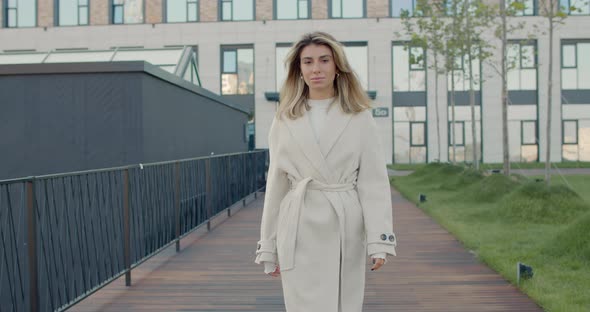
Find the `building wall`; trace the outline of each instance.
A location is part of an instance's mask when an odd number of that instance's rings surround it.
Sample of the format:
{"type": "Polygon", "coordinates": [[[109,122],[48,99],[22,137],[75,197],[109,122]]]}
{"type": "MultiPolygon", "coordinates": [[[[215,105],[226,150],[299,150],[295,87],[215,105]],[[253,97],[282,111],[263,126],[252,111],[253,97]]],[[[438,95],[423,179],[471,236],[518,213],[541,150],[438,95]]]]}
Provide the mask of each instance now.
{"type": "Polygon", "coordinates": [[[90,1],[90,25],[106,25],[110,23],[109,10],[108,5],[109,1],[90,1]]]}
{"type": "Polygon", "coordinates": [[[54,5],[53,0],[38,0],[38,12],[37,16],[38,20],[37,25],[40,27],[52,27],[54,24],[54,5]]]}
{"type": "MultiPolygon", "coordinates": [[[[268,131],[277,105],[265,99],[264,93],[276,89],[275,52],[277,43],[294,42],[305,32],[320,30],[331,33],[340,41],[362,41],[368,43],[368,89],[378,91],[373,106],[389,108],[388,118],[376,118],[385,146],[387,159],[393,159],[392,113],[392,42],[406,40],[410,37],[395,34],[404,32],[400,19],[387,17],[390,4],[388,0],[367,0],[367,19],[328,19],[328,0],[311,0],[312,20],[273,20],[273,0],[256,1],[256,22],[215,22],[218,18],[218,1],[200,1],[200,23],[185,23],[171,24],[161,23],[163,0],[146,0],[146,24],[132,25],[106,25],[109,21],[107,1],[91,1],[91,25],[104,25],[99,27],[51,27],[46,31],[40,28],[0,31],[0,41],[4,50],[31,49],[39,51],[48,51],[55,48],[71,48],[106,49],[116,46],[142,46],[146,48],[157,48],[169,45],[197,45],[201,80],[204,88],[216,93],[220,92],[220,45],[250,44],[254,46],[256,136],[257,148],[266,148],[268,131]],[[19,40],[25,36],[28,40],[19,40]]],[[[500,102],[501,80],[491,65],[486,63],[481,66],[485,77],[482,87],[482,117],[483,162],[502,162],[501,106],[500,102]]],[[[560,39],[590,39],[590,16],[569,16],[555,33],[553,56],[552,124],[551,137],[552,144],[551,159],[558,162],[561,158],[561,122],[560,39]]],[[[441,161],[448,161],[448,139],[447,78],[440,75],[438,81],[439,93],[435,94],[435,72],[430,68],[427,72],[427,152],[429,162],[439,158],[438,151],[440,146],[441,161]],[[437,128],[436,110],[440,114],[437,128]],[[438,109],[434,104],[438,98],[438,109]]],[[[548,35],[536,31],[533,25],[543,27],[546,23],[542,17],[519,17],[514,20],[526,22],[526,28],[519,33],[511,34],[510,39],[525,39],[531,34],[537,35],[538,61],[538,104],[539,160],[545,160],[545,123],[547,116],[548,35]]],[[[499,47],[499,41],[489,32],[488,40],[499,47]]],[[[49,13],[39,14],[39,20],[48,19],[49,13]]],[[[41,9],[47,7],[42,5],[50,0],[39,0],[41,9]]],[[[499,55],[495,55],[494,63],[499,64],[499,55]]],[[[428,58],[432,63],[432,55],[428,53],[428,58]]]]}
{"type": "Polygon", "coordinates": [[[256,16],[256,20],[260,21],[264,21],[264,20],[268,21],[273,19],[273,1],[275,0],[259,0],[257,1],[256,2],[256,8],[255,12],[256,16]]]}
{"type": "Polygon", "coordinates": [[[145,21],[146,19],[146,23],[151,24],[162,23],[163,21],[163,7],[166,1],[167,0],[144,0],[147,2],[145,3],[146,7],[145,12],[146,16],[145,21]]]}

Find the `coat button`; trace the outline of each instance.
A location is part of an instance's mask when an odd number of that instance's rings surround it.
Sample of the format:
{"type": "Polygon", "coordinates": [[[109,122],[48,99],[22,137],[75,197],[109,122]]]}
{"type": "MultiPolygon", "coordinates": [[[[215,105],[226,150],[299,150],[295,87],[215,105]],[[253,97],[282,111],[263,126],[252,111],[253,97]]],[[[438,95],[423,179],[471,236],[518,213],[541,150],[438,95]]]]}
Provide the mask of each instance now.
{"type": "Polygon", "coordinates": [[[261,244],[257,244],[257,250],[260,250],[261,246],[261,244]]]}
{"type": "Polygon", "coordinates": [[[395,236],[394,235],[390,235],[389,237],[389,241],[392,242],[396,241],[395,240],[395,236]]]}
{"type": "Polygon", "coordinates": [[[382,234],[381,236],[381,240],[385,241],[386,239],[387,241],[387,235],[386,234],[382,234]]]}

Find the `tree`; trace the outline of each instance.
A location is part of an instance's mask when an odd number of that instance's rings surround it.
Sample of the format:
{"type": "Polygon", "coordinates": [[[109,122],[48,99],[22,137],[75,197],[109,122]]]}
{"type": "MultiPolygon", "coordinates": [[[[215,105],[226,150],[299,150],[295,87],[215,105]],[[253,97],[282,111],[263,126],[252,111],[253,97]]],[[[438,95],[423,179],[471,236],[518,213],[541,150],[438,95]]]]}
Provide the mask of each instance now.
{"type": "MultiPolygon", "coordinates": [[[[492,23],[495,11],[492,7],[487,5],[481,0],[450,0],[448,9],[452,22],[448,25],[447,29],[449,52],[446,54],[450,57],[447,64],[451,66],[450,70],[453,78],[451,82],[452,91],[451,96],[452,114],[453,116],[452,127],[453,142],[454,144],[455,106],[454,100],[455,60],[458,56],[463,64],[465,60],[467,64],[467,72],[465,66],[461,66],[461,72],[463,79],[468,79],[469,83],[469,100],[471,115],[471,133],[473,150],[472,157],[472,162],[475,168],[479,170],[479,161],[477,143],[475,115],[475,96],[474,79],[482,79],[475,75],[473,64],[475,60],[483,62],[492,57],[494,47],[483,38],[485,33],[489,28],[492,23]]],[[[453,147],[453,154],[455,154],[455,147],[453,147]]]]}
{"type": "Polygon", "coordinates": [[[549,186],[551,177],[550,173],[551,165],[550,155],[551,147],[551,135],[552,109],[553,68],[553,47],[554,45],[553,38],[555,30],[567,17],[569,12],[578,12],[582,10],[574,6],[567,7],[561,6],[559,0],[539,0],[540,11],[539,11],[540,15],[546,18],[548,26],[549,38],[548,84],[547,85],[548,90],[547,109],[546,140],[545,178],[547,186],[549,186]]]}
{"type": "Polygon", "coordinates": [[[435,106],[436,124],[438,141],[438,155],[437,159],[441,161],[441,145],[440,116],[438,98],[439,75],[446,74],[446,67],[439,62],[440,55],[444,55],[445,51],[444,36],[445,27],[444,10],[442,6],[442,2],[438,1],[431,4],[428,0],[418,0],[416,6],[415,15],[406,10],[401,13],[402,21],[406,33],[412,36],[408,46],[419,46],[433,55],[433,64],[427,66],[435,71],[435,106]]]}

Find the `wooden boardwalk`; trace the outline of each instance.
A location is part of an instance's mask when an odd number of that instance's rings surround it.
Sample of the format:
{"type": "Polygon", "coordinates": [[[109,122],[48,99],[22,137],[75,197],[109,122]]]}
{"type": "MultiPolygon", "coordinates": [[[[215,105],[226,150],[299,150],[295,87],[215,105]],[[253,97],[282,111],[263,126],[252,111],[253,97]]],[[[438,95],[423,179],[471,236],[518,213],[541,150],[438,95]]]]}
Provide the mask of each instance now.
{"type": "MultiPolygon", "coordinates": [[[[128,288],[124,286],[124,278],[114,282],[72,308],[68,311],[284,311],[280,280],[264,275],[261,267],[253,263],[255,246],[258,239],[263,196],[259,197],[228,219],[218,220],[214,230],[208,234],[198,231],[181,242],[181,252],[176,254],[173,246],[133,271],[133,285],[128,288]]],[[[398,257],[392,258],[381,270],[374,272],[368,271],[364,311],[477,311],[543,311],[535,303],[486,266],[478,262],[458,241],[415,206],[393,190],[394,216],[394,225],[398,240],[398,257]]]]}

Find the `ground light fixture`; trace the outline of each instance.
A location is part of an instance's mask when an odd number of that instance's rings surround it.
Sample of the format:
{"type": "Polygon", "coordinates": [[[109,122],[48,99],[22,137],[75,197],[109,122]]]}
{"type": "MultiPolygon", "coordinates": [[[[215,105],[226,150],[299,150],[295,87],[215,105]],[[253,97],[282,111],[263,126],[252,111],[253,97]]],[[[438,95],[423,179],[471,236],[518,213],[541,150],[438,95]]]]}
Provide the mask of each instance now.
{"type": "Polygon", "coordinates": [[[421,194],[420,192],[419,197],[419,202],[422,203],[426,202],[427,200],[426,196],[425,194],[421,194]]]}
{"type": "Polygon", "coordinates": [[[518,261],[517,266],[517,285],[521,284],[520,283],[520,279],[522,278],[523,280],[532,278],[534,274],[533,272],[533,268],[532,267],[518,261]]]}

